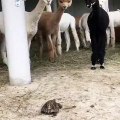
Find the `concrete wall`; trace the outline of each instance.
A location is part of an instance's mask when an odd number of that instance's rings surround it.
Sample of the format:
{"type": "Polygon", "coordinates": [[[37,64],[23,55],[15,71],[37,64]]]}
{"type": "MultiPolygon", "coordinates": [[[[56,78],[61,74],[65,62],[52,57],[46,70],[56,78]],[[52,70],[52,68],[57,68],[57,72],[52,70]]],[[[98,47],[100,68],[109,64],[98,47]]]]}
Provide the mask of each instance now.
{"type": "Polygon", "coordinates": [[[109,0],[109,4],[110,10],[111,11],[118,9],[120,9],[120,0],[109,0]]]}

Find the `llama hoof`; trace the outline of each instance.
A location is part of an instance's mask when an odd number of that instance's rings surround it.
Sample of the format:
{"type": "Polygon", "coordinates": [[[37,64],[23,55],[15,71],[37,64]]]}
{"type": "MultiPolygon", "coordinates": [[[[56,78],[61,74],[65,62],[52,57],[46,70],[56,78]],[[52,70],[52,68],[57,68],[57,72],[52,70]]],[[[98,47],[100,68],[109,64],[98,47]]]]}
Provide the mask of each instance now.
{"type": "Polygon", "coordinates": [[[60,52],[62,51],[62,48],[60,43],[58,44],[57,45],[57,51],[60,52]]]}
{"type": "Polygon", "coordinates": [[[92,65],[91,70],[96,70],[96,67],[93,67],[92,65]]]}
{"type": "Polygon", "coordinates": [[[49,58],[49,61],[52,63],[56,62],[55,61],[55,59],[51,58],[49,58]]]}
{"type": "Polygon", "coordinates": [[[110,45],[108,43],[106,46],[106,49],[109,49],[110,45]]]}
{"type": "Polygon", "coordinates": [[[58,55],[62,55],[62,49],[60,48],[59,47],[57,51],[58,55]]]}
{"type": "Polygon", "coordinates": [[[51,63],[55,63],[55,60],[50,60],[51,63]]]}
{"type": "Polygon", "coordinates": [[[100,68],[101,69],[105,69],[105,67],[101,65],[100,68]]]}
{"type": "Polygon", "coordinates": [[[3,59],[3,63],[8,66],[8,60],[7,59],[3,59]]]}
{"type": "Polygon", "coordinates": [[[60,56],[62,55],[62,52],[57,52],[57,55],[60,56]]]}
{"type": "Polygon", "coordinates": [[[77,49],[77,53],[78,52],[81,50],[77,49]]]}

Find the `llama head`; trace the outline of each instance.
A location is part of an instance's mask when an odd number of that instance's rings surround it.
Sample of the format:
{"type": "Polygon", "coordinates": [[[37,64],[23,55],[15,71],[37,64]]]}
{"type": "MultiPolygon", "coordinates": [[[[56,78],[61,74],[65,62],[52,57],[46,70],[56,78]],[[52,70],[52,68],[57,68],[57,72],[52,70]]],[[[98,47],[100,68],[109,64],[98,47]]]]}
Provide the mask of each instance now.
{"type": "Polygon", "coordinates": [[[109,12],[109,9],[108,0],[99,0],[99,4],[101,8],[102,8],[106,11],[109,12]]]}
{"type": "Polygon", "coordinates": [[[64,10],[71,6],[72,2],[72,0],[58,0],[59,6],[63,8],[64,10]]]}
{"type": "Polygon", "coordinates": [[[50,5],[52,1],[53,0],[42,0],[47,4],[45,5],[50,5]]]}
{"type": "Polygon", "coordinates": [[[108,0],[99,0],[99,3],[101,7],[105,5],[108,0]]]}
{"type": "Polygon", "coordinates": [[[85,0],[86,5],[89,9],[90,8],[97,2],[99,1],[97,0],[85,0]]]}

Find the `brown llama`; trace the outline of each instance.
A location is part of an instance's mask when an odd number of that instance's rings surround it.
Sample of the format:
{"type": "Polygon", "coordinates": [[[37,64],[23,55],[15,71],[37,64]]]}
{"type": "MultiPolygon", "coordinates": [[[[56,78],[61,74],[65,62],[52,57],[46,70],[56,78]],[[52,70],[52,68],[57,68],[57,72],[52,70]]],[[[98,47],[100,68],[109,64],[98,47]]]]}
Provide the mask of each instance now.
{"type": "Polygon", "coordinates": [[[42,57],[43,49],[43,44],[46,40],[47,42],[48,52],[49,56],[49,60],[52,62],[54,62],[56,57],[57,57],[57,44],[60,44],[56,42],[58,41],[57,40],[59,28],[59,23],[61,19],[61,17],[64,12],[67,8],[71,6],[72,2],[72,0],[58,0],[59,6],[58,10],[55,12],[54,13],[50,12],[44,12],[41,17],[38,24],[38,32],[40,39],[41,46],[40,47],[40,54],[42,57]]]}

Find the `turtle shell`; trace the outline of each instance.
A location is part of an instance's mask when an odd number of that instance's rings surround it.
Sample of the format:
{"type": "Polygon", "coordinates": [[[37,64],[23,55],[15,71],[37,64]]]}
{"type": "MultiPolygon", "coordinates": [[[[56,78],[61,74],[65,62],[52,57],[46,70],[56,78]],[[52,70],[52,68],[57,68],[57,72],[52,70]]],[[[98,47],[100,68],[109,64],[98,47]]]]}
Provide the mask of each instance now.
{"type": "Polygon", "coordinates": [[[59,111],[60,108],[61,110],[62,106],[61,104],[56,102],[54,98],[53,100],[50,100],[45,103],[41,109],[41,113],[45,114],[50,115],[56,116],[59,111]]]}

